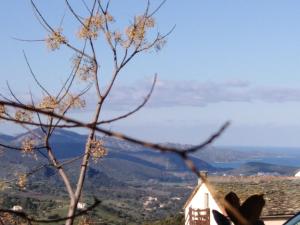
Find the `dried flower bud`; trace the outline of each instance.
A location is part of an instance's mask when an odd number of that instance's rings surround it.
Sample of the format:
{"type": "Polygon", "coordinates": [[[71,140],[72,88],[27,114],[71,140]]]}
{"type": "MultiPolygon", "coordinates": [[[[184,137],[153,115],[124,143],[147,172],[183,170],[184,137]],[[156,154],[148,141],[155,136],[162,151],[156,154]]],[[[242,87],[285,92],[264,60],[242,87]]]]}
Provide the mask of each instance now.
{"type": "Polygon", "coordinates": [[[86,105],[86,101],[78,96],[74,96],[70,94],[68,95],[69,103],[72,107],[73,108],[79,108],[77,109],[81,108],[81,109],[85,107],[86,105]]]}
{"type": "Polygon", "coordinates": [[[90,151],[91,155],[95,162],[99,161],[97,160],[101,158],[103,158],[106,154],[107,156],[107,151],[105,147],[104,146],[104,142],[101,140],[91,140],[89,143],[90,151]]]}
{"type": "Polygon", "coordinates": [[[56,99],[54,97],[50,96],[47,96],[43,98],[41,102],[38,106],[39,108],[47,110],[53,110],[57,108],[58,107],[58,103],[56,99]]]}
{"type": "MultiPolygon", "coordinates": [[[[6,112],[5,106],[1,104],[0,105],[0,116],[4,116],[4,115],[6,112]]],[[[1,117],[0,119],[1,121],[1,117]]]]}
{"type": "Polygon", "coordinates": [[[18,176],[17,185],[22,189],[24,189],[26,185],[27,181],[27,175],[26,174],[22,174],[18,176]]]}
{"type": "Polygon", "coordinates": [[[95,39],[98,37],[98,33],[99,31],[102,27],[104,23],[104,21],[103,16],[98,13],[96,14],[86,19],[85,18],[84,24],[81,28],[78,33],[79,38],[83,39],[87,39],[90,38],[95,39]]]}
{"type": "Polygon", "coordinates": [[[34,148],[36,144],[35,140],[34,140],[30,138],[25,138],[22,142],[21,147],[23,152],[28,154],[28,153],[32,154],[34,150],[34,148]]]}
{"type": "Polygon", "coordinates": [[[138,19],[137,19],[139,23],[143,23],[147,28],[153,28],[155,26],[155,22],[154,18],[150,17],[139,16],[138,19]]]}
{"type": "Polygon", "coordinates": [[[67,40],[62,34],[62,29],[58,29],[49,34],[45,41],[47,46],[50,50],[55,50],[60,48],[60,45],[67,42],[67,40]]]}
{"type": "Polygon", "coordinates": [[[32,118],[33,118],[32,112],[23,110],[17,110],[15,114],[15,118],[17,121],[24,122],[32,122],[32,118]]]}
{"type": "Polygon", "coordinates": [[[72,109],[70,108],[77,109],[83,109],[86,105],[86,104],[85,100],[80,98],[79,96],[75,96],[69,93],[64,100],[63,102],[62,100],[60,106],[59,104],[59,109],[61,112],[65,112],[68,109],[72,109]]]}
{"type": "Polygon", "coordinates": [[[131,42],[129,39],[121,42],[121,46],[125,48],[129,48],[131,44],[131,42]]]}
{"type": "Polygon", "coordinates": [[[113,16],[111,15],[107,12],[105,15],[105,20],[106,18],[107,22],[113,22],[114,20],[113,16]]]}
{"type": "Polygon", "coordinates": [[[119,31],[115,31],[114,33],[113,31],[113,37],[116,42],[122,42],[122,36],[120,32],[119,31]]]}
{"type": "Polygon", "coordinates": [[[0,191],[3,191],[9,188],[8,183],[4,181],[0,181],[0,191]]]}
{"type": "Polygon", "coordinates": [[[145,40],[146,33],[147,29],[151,28],[155,26],[155,22],[153,18],[151,17],[140,16],[136,16],[135,19],[135,23],[132,25],[126,28],[125,32],[129,41],[130,40],[131,43],[132,41],[135,46],[141,45],[145,40]]]}
{"type": "Polygon", "coordinates": [[[1,117],[3,113],[4,114],[6,112],[5,107],[3,104],[0,104],[0,115],[1,117]]]}
{"type": "Polygon", "coordinates": [[[95,78],[95,75],[96,65],[94,61],[90,59],[82,57],[83,56],[77,55],[76,55],[73,60],[74,67],[77,68],[77,76],[83,81],[87,81],[95,78]]]}

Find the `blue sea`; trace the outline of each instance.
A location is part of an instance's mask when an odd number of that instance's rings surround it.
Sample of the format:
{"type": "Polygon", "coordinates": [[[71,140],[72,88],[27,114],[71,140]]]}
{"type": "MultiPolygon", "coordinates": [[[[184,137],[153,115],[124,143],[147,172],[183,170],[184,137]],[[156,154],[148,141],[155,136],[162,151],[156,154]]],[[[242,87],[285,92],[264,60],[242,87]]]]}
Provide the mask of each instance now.
{"type": "Polygon", "coordinates": [[[248,162],[260,162],[273,164],[287,166],[296,167],[300,168],[300,148],[288,148],[268,147],[232,147],[230,148],[235,149],[241,151],[259,151],[264,153],[264,157],[247,160],[242,160],[230,162],[216,162],[210,163],[213,165],[217,167],[228,168],[237,168],[241,165],[248,162]]]}

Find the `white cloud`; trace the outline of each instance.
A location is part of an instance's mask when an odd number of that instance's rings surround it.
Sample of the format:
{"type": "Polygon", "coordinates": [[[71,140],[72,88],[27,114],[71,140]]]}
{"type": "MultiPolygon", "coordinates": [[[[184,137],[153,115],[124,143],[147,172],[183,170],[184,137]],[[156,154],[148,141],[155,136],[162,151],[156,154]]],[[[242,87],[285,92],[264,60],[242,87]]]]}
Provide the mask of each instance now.
{"type": "MultiPolygon", "coordinates": [[[[209,104],[225,102],[251,102],[258,101],[270,103],[300,102],[300,87],[298,88],[283,86],[262,86],[254,85],[247,81],[239,80],[227,80],[222,82],[210,81],[203,82],[192,80],[158,80],[153,94],[147,106],[150,107],[161,107],[184,106],[188,106],[203,107],[209,104]]],[[[107,107],[111,109],[128,109],[141,103],[146,95],[151,85],[151,80],[144,80],[138,81],[129,86],[121,86],[115,87],[109,96],[107,107]]]]}

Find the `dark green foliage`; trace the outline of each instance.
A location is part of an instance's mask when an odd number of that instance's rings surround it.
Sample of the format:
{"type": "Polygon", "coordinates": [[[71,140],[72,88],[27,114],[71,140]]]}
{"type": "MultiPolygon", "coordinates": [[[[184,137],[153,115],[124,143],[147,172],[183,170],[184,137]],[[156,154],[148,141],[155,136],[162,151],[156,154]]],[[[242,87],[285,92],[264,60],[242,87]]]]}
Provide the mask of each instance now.
{"type": "MultiPolygon", "coordinates": [[[[169,217],[168,216],[175,213],[179,213],[185,201],[189,194],[190,189],[186,188],[188,184],[140,182],[135,185],[125,184],[110,186],[98,186],[96,179],[102,180],[97,174],[93,174],[92,178],[87,176],[87,183],[96,183],[95,186],[90,186],[83,194],[81,201],[91,205],[93,202],[93,196],[95,196],[102,202],[94,211],[88,214],[93,220],[103,224],[116,225],[141,225],[147,221],[151,221],[151,225],[156,224],[160,224],[161,220],[166,224],[173,224],[178,225],[174,221],[175,216],[169,217]],[[144,205],[150,195],[158,199],[146,209],[144,205]],[[161,203],[165,206],[160,207],[161,203]],[[177,199],[179,197],[182,199],[177,199]]],[[[68,198],[63,186],[55,186],[48,178],[48,182],[40,182],[34,181],[23,190],[17,189],[13,187],[0,193],[0,200],[1,208],[9,209],[16,205],[22,206],[25,212],[36,218],[44,219],[55,218],[59,216],[64,216],[67,209],[68,204],[67,200],[68,198]]]]}
{"type": "Polygon", "coordinates": [[[143,225],[184,225],[184,216],[182,214],[178,214],[180,215],[171,216],[165,219],[163,219],[159,221],[144,223],[143,225]]]}
{"type": "Polygon", "coordinates": [[[277,175],[275,174],[286,175],[294,175],[297,169],[297,168],[289,166],[276,165],[274,164],[259,162],[249,162],[242,165],[238,168],[228,172],[232,173],[230,174],[237,175],[242,174],[246,176],[249,175],[251,175],[259,173],[267,173],[277,175]]]}

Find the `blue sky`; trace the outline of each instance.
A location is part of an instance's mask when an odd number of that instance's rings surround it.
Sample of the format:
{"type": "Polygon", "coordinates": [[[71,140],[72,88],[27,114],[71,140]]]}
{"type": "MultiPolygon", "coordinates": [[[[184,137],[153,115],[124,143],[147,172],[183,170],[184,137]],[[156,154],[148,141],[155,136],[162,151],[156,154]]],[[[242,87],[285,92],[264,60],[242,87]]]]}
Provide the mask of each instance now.
{"type": "MultiPolygon", "coordinates": [[[[232,124],[226,133],[217,143],[218,145],[285,146],[300,147],[300,141],[300,5],[300,1],[258,0],[245,1],[239,0],[191,0],[187,1],[169,0],[156,16],[159,31],[167,31],[176,23],[176,28],[169,38],[167,44],[160,53],[148,53],[135,59],[122,73],[117,87],[111,95],[111,105],[107,105],[105,113],[107,117],[118,114],[137,105],[146,92],[153,74],[158,72],[159,80],[154,95],[147,107],[134,116],[110,127],[114,130],[125,132],[131,135],[153,141],[164,142],[198,143],[219,127],[225,120],[231,120],[232,124]]],[[[29,75],[22,53],[24,48],[41,81],[52,90],[56,89],[70,68],[70,52],[64,49],[57,52],[49,52],[42,43],[27,43],[15,41],[11,37],[34,39],[44,38],[46,34],[34,17],[29,1],[5,0],[1,4],[0,13],[1,17],[0,54],[0,91],[5,92],[7,79],[18,94],[22,96],[30,89],[36,90],[29,75]]],[[[143,9],[145,1],[137,0],[112,0],[112,14],[116,16],[120,26],[127,24],[133,15],[143,9]]],[[[36,2],[53,25],[58,24],[64,12],[64,6],[60,0],[46,1],[37,0],[36,2]]],[[[105,50],[99,42],[99,50],[105,71],[109,71],[110,63],[105,50]]],[[[73,35],[78,27],[67,15],[64,23],[69,34],[73,35]]],[[[83,8],[79,1],[73,0],[74,5],[80,12],[83,8]]],[[[88,115],[77,111],[73,116],[83,116],[87,119],[88,115]]],[[[153,0],[152,5],[157,5],[161,1],[153,0]]],[[[1,129],[8,129],[4,124],[1,129]]]]}

